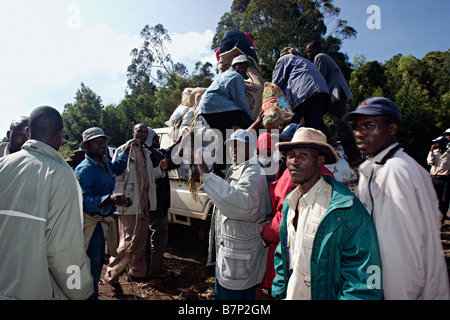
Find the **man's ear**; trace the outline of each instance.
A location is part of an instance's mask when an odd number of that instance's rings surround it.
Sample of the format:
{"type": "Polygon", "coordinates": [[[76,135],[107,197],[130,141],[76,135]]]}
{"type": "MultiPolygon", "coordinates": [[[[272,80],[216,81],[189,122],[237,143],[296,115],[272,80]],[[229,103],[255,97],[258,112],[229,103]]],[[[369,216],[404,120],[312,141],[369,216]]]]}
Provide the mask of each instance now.
{"type": "Polygon", "coordinates": [[[389,133],[393,136],[397,135],[399,127],[399,124],[396,122],[392,122],[389,126],[389,133]]]}
{"type": "Polygon", "coordinates": [[[30,131],[28,125],[25,130],[25,132],[27,139],[30,139],[30,131]]]}
{"type": "Polygon", "coordinates": [[[322,167],[325,163],[325,159],[326,159],[325,155],[321,154],[320,153],[317,161],[319,167],[322,167]]]}

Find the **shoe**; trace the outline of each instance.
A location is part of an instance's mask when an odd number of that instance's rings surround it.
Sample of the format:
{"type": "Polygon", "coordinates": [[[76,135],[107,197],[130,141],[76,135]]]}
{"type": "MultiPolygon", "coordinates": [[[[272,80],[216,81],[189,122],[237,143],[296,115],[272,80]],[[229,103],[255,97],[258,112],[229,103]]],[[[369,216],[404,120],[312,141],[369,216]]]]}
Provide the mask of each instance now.
{"type": "Polygon", "coordinates": [[[174,274],[170,271],[165,269],[166,270],[164,270],[160,273],[149,273],[149,277],[156,278],[166,278],[171,276],[174,274]]]}
{"type": "Polygon", "coordinates": [[[148,278],[144,276],[145,277],[138,277],[130,275],[129,276],[129,277],[131,281],[139,283],[143,283],[148,281],[148,278]]]}
{"type": "Polygon", "coordinates": [[[114,294],[123,294],[123,290],[120,284],[121,283],[110,283],[110,285],[114,294]]]}

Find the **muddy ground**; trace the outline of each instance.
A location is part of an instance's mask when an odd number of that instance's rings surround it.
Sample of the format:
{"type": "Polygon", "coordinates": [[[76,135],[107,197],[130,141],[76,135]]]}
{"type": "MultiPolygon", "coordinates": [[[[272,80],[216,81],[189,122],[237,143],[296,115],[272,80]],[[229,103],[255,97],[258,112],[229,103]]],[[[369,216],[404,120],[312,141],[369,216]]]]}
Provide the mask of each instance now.
{"type": "MultiPolygon", "coordinates": [[[[100,300],[214,300],[214,267],[206,267],[207,255],[207,241],[199,238],[197,233],[182,226],[176,225],[170,225],[169,230],[169,239],[167,249],[165,255],[165,266],[174,274],[170,277],[162,279],[149,279],[148,282],[140,283],[131,281],[126,274],[122,276],[120,281],[124,292],[122,295],[114,295],[109,286],[102,283],[99,284],[100,300]]],[[[446,225],[442,227],[441,232],[445,256],[447,263],[447,267],[450,277],[450,223],[448,220],[446,225]]],[[[267,292],[263,291],[262,299],[269,299],[267,292]]]]}

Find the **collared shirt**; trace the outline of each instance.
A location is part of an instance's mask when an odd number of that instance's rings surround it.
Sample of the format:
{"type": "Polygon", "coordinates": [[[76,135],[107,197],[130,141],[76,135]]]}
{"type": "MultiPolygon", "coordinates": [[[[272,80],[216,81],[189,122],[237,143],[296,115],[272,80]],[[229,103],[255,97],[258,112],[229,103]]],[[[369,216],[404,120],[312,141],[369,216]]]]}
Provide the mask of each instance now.
{"type": "Polygon", "coordinates": [[[386,157],[388,153],[399,144],[395,143],[384,150],[377,155],[366,160],[359,166],[360,176],[356,194],[373,218],[376,226],[380,248],[383,271],[383,290],[384,298],[388,300],[393,299],[450,299],[450,290],[445,259],[442,253],[442,245],[440,234],[439,223],[442,215],[438,209],[437,198],[431,179],[430,174],[402,149],[398,150],[383,165],[381,160],[386,157]]]}
{"type": "Polygon", "coordinates": [[[200,101],[198,106],[199,114],[207,114],[224,112],[228,111],[243,110],[249,115],[253,121],[254,117],[250,109],[249,103],[245,93],[245,82],[243,77],[232,68],[231,68],[226,71],[218,76],[218,77],[207,89],[200,101]]]}
{"type": "Polygon", "coordinates": [[[310,264],[312,249],[315,237],[319,224],[327,210],[331,199],[332,187],[321,177],[317,183],[306,193],[302,195],[300,187],[296,188],[290,197],[289,204],[292,209],[295,209],[291,205],[295,206],[294,202],[298,199],[297,207],[298,215],[298,221],[295,227],[294,220],[296,214],[296,210],[289,210],[287,221],[288,243],[290,257],[290,270],[292,270],[292,274],[288,284],[286,299],[295,300],[311,299],[311,291],[310,287],[311,277],[310,264]]]}
{"type": "Polygon", "coordinates": [[[434,150],[429,152],[427,159],[428,165],[429,165],[431,166],[430,173],[432,176],[438,175],[439,176],[450,176],[450,152],[448,148],[443,154],[437,149],[434,150]]]}
{"type": "Polygon", "coordinates": [[[105,155],[104,158],[104,162],[108,170],[107,172],[101,165],[87,155],[85,159],[76,167],[75,172],[79,178],[79,180],[83,195],[83,208],[85,212],[92,213],[99,213],[103,215],[108,215],[114,212],[116,208],[114,205],[110,205],[99,208],[100,204],[104,201],[114,192],[115,186],[115,176],[120,175],[126,169],[128,157],[126,153],[122,152],[116,161],[111,162],[105,155]]]}

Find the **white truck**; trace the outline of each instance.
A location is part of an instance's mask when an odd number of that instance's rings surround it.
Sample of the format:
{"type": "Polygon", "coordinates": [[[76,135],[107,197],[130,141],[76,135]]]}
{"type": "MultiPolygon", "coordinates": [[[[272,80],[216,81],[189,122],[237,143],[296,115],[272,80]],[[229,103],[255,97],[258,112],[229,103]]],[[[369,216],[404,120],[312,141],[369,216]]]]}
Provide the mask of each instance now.
{"type": "MultiPolygon", "coordinates": [[[[190,184],[186,179],[182,179],[177,169],[168,171],[168,175],[170,180],[171,194],[171,204],[168,215],[169,222],[185,225],[191,227],[199,232],[199,235],[202,239],[206,237],[209,229],[210,221],[213,205],[208,196],[204,191],[200,189],[200,182],[195,183],[196,192],[195,199],[192,198],[192,194],[190,191],[190,184]]],[[[171,127],[167,127],[163,128],[153,129],[158,135],[160,139],[160,144],[161,148],[166,149],[170,147],[173,143],[169,135],[173,128],[171,127]]]]}

